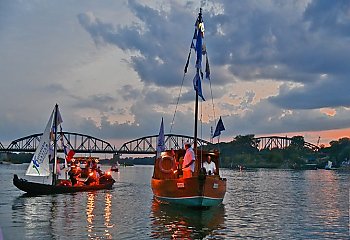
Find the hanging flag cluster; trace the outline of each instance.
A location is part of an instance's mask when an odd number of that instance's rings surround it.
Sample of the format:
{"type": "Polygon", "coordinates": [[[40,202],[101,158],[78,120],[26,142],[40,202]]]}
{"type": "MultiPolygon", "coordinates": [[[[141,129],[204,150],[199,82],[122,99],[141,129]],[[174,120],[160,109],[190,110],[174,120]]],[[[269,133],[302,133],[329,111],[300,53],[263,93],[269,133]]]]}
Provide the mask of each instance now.
{"type": "Polygon", "coordinates": [[[196,70],[196,75],[194,76],[193,83],[194,89],[198,95],[198,97],[199,95],[204,102],[206,100],[205,99],[202,92],[201,81],[203,79],[202,64],[203,55],[206,55],[205,76],[209,81],[210,79],[210,68],[206,48],[204,41],[204,30],[205,32],[204,23],[202,17],[202,13],[200,9],[200,12],[195,24],[195,29],[193,38],[191,44],[190,50],[185,67],[184,72],[187,73],[187,71],[190,59],[191,53],[191,49],[194,49],[196,53],[196,61],[195,65],[197,72],[196,70]]]}

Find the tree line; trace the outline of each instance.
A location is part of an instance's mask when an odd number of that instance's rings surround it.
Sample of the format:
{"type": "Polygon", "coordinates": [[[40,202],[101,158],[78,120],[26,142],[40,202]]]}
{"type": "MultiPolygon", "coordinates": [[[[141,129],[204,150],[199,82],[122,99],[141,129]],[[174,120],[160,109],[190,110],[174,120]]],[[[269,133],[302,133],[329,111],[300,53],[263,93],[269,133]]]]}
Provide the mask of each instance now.
{"type": "Polygon", "coordinates": [[[257,168],[279,168],[302,169],[312,165],[318,168],[324,168],[328,161],[332,161],[334,167],[339,167],[344,161],[348,161],[350,158],[350,138],[341,138],[338,140],[331,141],[329,146],[321,145],[318,151],[316,151],[304,146],[305,141],[303,136],[292,136],[290,145],[283,149],[277,148],[258,150],[259,139],[255,138],[255,135],[250,134],[248,135],[239,135],[233,138],[232,142],[224,142],[206,146],[207,149],[214,148],[219,149],[221,155],[220,162],[220,166],[232,168],[238,167],[257,168]]]}

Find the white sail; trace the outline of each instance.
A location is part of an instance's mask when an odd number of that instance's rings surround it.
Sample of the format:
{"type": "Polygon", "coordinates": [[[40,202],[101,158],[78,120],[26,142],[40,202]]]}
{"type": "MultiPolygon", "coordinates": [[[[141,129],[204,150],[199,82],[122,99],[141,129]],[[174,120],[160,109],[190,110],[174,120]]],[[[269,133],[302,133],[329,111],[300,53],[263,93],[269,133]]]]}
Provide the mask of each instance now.
{"type": "Polygon", "coordinates": [[[26,172],[26,175],[33,176],[49,176],[50,174],[49,163],[50,141],[50,133],[52,125],[53,115],[54,117],[54,111],[53,111],[50,117],[43,134],[40,140],[39,146],[37,147],[36,152],[35,152],[28,168],[26,172]]]}

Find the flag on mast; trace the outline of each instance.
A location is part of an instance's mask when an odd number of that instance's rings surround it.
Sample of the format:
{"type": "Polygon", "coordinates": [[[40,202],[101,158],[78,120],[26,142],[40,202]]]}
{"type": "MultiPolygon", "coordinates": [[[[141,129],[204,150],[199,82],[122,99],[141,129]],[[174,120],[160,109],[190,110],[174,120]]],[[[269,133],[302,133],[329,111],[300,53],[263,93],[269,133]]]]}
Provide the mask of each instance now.
{"type": "Polygon", "coordinates": [[[157,152],[157,157],[159,157],[161,153],[161,152],[165,150],[165,143],[164,128],[163,119],[162,117],[161,124],[158,137],[157,152]]]}
{"type": "Polygon", "coordinates": [[[201,82],[201,78],[199,73],[197,72],[193,80],[194,89],[197,93],[199,97],[200,96],[203,101],[205,101],[205,99],[202,92],[201,82]]]}
{"type": "Polygon", "coordinates": [[[220,132],[225,130],[225,128],[223,122],[221,118],[221,116],[217,124],[215,131],[213,135],[213,138],[218,136],[222,133],[220,132]]]}

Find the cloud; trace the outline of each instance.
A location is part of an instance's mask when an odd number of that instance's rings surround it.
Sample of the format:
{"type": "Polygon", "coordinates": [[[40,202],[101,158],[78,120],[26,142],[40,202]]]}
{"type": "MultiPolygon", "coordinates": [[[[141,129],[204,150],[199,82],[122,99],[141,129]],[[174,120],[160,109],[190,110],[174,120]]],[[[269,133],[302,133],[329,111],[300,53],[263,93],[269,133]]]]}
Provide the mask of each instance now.
{"type": "MultiPolygon", "coordinates": [[[[0,9],[0,74],[2,85],[0,91],[0,132],[5,140],[41,131],[54,104],[59,103],[62,108],[65,127],[70,130],[112,139],[128,139],[157,134],[162,116],[168,131],[176,109],[173,132],[191,135],[193,131],[193,107],[194,92],[192,82],[194,75],[194,50],[188,73],[184,76],[184,70],[194,30],[194,24],[199,8],[203,6],[203,14],[205,25],[205,40],[211,67],[211,83],[203,79],[202,88],[207,101],[200,106],[205,110],[211,110],[212,96],[217,116],[221,115],[225,124],[227,136],[246,133],[265,134],[286,132],[346,128],[350,127],[348,115],[350,85],[348,83],[350,57],[349,40],[349,13],[350,3],[343,1],[334,2],[301,0],[295,1],[186,1],[161,1],[145,3],[141,1],[132,0],[112,2],[86,1],[68,6],[57,0],[44,5],[37,2],[5,1],[0,9]],[[328,115],[322,112],[323,107],[331,109],[336,114],[328,115]]],[[[216,123],[207,113],[203,113],[203,135],[208,138],[211,126],[216,123]]]]}

